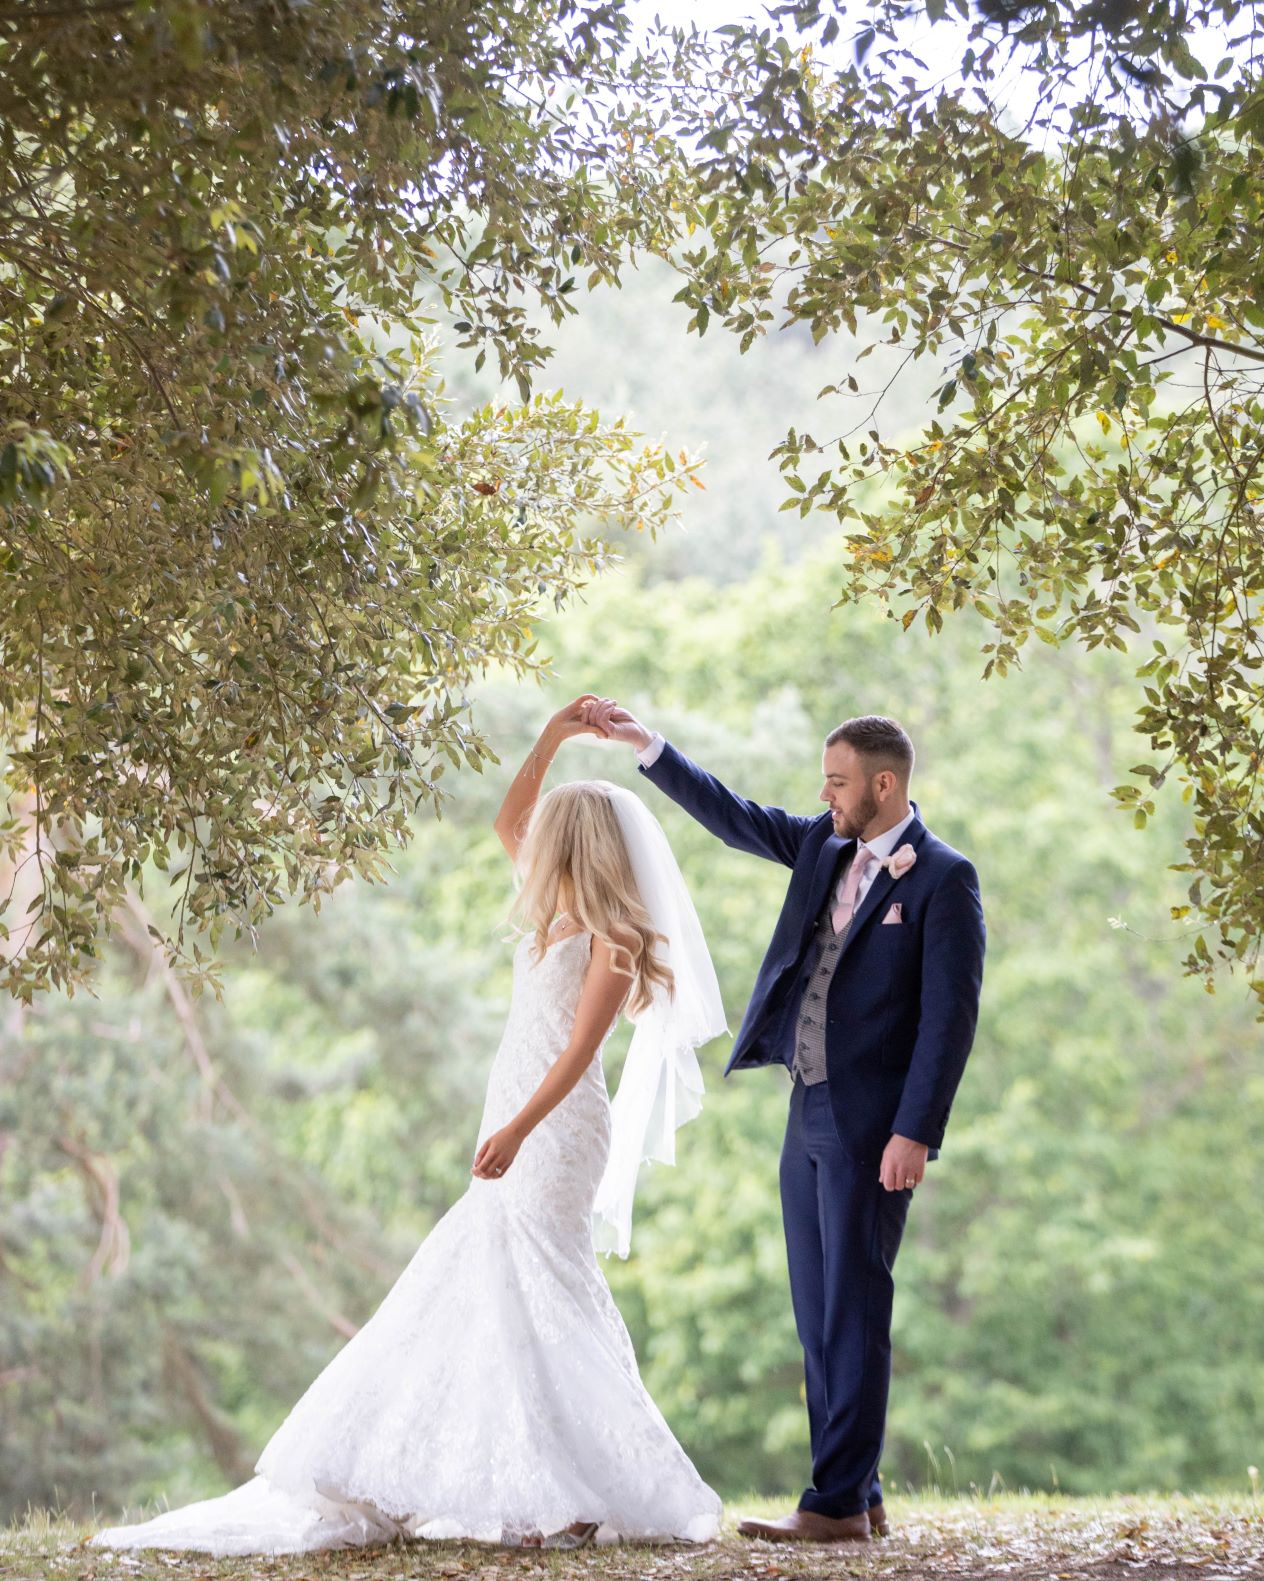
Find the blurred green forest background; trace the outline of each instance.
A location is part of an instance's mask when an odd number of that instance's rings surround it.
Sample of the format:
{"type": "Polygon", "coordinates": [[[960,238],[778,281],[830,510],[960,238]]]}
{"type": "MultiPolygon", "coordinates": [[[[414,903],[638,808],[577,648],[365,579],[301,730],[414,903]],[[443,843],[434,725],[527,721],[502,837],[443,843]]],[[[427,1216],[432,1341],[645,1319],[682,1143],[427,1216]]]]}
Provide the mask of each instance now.
{"type": "MultiPolygon", "coordinates": [[[[496,773],[454,775],[443,820],[421,819],[389,886],[343,885],[318,914],[292,906],[227,955],[224,1002],[191,998],[162,965],[139,912],[125,920],[92,996],[0,1008],[0,1253],[13,1299],[0,1314],[0,1514],[53,1504],[78,1514],[207,1495],[246,1479],[264,1442],[312,1377],[376,1306],[422,1237],[465,1187],[486,1075],[508,1002],[510,869],[491,824],[508,781],[550,710],[585,689],[613,696],[744,795],[815,812],[822,736],[849,713],[890,712],[909,728],[920,750],[913,794],[930,826],[977,862],[990,932],[981,1026],[942,1155],[915,1203],[900,1260],[886,1476],[892,1488],[1243,1489],[1264,1452],[1264,1260],[1259,1233],[1264,1092],[1259,1028],[1243,979],[1225,976],[1215,997],[1182,975],[1181,858],[1189,812],[1173,789],[1142,833],[1108,799],[1144,750],[1131,731],[1133,657],[1041,648],[1009,679],[981,682],[980,629],[959,616],[938,636],[900,629],[879,611],[831,610],[842,559],[837,526],[778,511],[785,491],[768,453],[792,422],[829,431],[815,393],[847,371],[804,331],[769,337],[742,359],[729,339],[688,340],[665,273],[653,268],[584,306],[544,379],[708,457],[707,483],[672,536],[623,542],[624,564],[537,628],[554,676],[540,688],[489,675],[473,702],[502,763],[496,773]]],[[[724,1494],[797,1492],[808,1466],[800,1362],[789,1306],[776,1180],[787,1080],[770,1071],[719,1079],[729,1039],[706,1050],[707,1107],[683,1137],[679,1167],[646,1172],[629,1261],[604,1263],[652,1392],[704,1476],[724,1494]]],[[[630,750],[583,739],[564,747],[551,779],[598,774],[638,788],[662,819],[692,885],[736,1029],[788,876],[714,842],[639,776],[630,750]]],[[[448,394],[458,407],[488,393],[453,372],[448,394]]],[[[911,381],[895,392],[915,422],[925,393],[911,381]]],[[[146,904],[165,913],[161,874],[151,874],[146,904]]],[[[612,1041],[612,1085],[627,1028],[612,1041]]]]}

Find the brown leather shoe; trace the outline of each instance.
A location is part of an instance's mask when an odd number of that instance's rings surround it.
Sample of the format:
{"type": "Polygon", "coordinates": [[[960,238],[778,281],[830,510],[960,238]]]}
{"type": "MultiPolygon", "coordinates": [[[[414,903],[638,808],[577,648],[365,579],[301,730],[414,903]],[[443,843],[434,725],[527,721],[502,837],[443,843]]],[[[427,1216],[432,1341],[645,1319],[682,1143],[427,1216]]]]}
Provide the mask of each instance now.
{"type": "Polygon", "coordinates": [[[864,1512],[841,1518],[834,1518],[804,1509],[797,1509],[787,1516],[772,1520],[749,1518],[739,1521],[738,1530],[742,1535],[772,1541],[808,1542],[814,1543],[865,1542],[871,1540],[870,1517],[864,1512]]]}
{"type": "Polygon", "coordinates": [[[868,1516],[872,1534],[885,1537],[889,1534],[890,1528],[886,1517],[883,1503],[879,1502],[868,1509],[868,1516]]]}

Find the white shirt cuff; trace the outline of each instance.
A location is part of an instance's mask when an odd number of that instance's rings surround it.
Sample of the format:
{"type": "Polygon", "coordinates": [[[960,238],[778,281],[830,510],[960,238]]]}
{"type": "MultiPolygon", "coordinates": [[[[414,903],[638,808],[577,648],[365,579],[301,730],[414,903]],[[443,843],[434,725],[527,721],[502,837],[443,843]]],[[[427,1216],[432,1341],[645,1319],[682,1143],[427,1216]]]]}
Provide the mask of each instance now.
{"type": "Polygon", "coordinates": [[[639,763],[643,766],[648,768],[657,760],[665,744],[665,737],[659,732],[654,730],[650,742],[643,748],[638,750],[636,754],[639,763]]]}

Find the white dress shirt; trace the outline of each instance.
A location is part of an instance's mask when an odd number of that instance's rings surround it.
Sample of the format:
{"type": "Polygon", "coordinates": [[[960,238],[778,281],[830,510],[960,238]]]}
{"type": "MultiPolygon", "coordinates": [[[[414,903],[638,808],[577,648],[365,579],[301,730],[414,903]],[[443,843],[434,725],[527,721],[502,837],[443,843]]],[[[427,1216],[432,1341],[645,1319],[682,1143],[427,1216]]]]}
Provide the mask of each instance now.
{"type": "MultiPolygon", "coordinates": [[[[857,854],[862,845],[866,847],[880,860],[890,856],[897,846],[902,835],[914,818],[914,812],[910,811],[899,823],[868,841],[858,841],[857,854]]],[[[881,870],[877,862],[869,862],[859,882],[854,910],[858,910],[874,880],[881,870]]],[[[837,906],[846,876],[845,871],[837,886],[833,904],[837,906]]]]}
{"type": "MultiPolygon", "coordinates": [[[[862,843],[880,860],[890,856],[897,846],[901,837],[916,815],[911,810],[900,822],[868,842],[858,842],[857,851],[862,843]]],[[[649,743],[643,748],[636,751],[637,760],[645,767],[649,767],[659,758],[666,740],[660,732],[654,730],[649,743]]],[[[859,884],[855,905],[857,911],[880,869],[877,862],[869,862],[859,884]]],[[[833,904],[837,905],[846,876],[846,868],[837,885],[833,904]]]]}
{"type": "Polygon", "coordinates": [[[649,767],[656,761],[662,750],[666,740],[660,732],[654,731],[648,744],[643,748],[637,750],[636,755],[639,762],[645,767],[649,767]]]}

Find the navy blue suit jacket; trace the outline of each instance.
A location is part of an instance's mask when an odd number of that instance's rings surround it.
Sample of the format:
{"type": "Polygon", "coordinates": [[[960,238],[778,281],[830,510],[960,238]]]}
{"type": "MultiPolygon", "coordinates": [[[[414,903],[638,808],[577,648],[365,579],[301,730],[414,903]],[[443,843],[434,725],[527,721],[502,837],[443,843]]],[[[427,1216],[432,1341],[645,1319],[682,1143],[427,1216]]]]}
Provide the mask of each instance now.
{"type": "MultiPolygon", "coordinates": [[[[914,866],[894,880],[888,870],[879,870],[854,917],[827,996],[826,1053],[830,1098],[841,1144],[860,1162],[878,1162],[892,1133],[939,1148],[976,1028],[986,934],[975,869],[967,859],[928,830],[913,802],[914,817],[901,839],[918,853],[914,866]],[[879,921],[898,899],[904,920],[896,925],[879,921]]],[[[830,812],[807,817],[739,797],[666,741],[656,762],[639,770],[728,846],[779,862],[792,870],[785,900],[726,1068],[726,1076],[734,1069],[792,1062],[797,1010],[806,979],[809,948],[818,915],[854,842],[835,835],[830,812]]]]}

